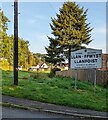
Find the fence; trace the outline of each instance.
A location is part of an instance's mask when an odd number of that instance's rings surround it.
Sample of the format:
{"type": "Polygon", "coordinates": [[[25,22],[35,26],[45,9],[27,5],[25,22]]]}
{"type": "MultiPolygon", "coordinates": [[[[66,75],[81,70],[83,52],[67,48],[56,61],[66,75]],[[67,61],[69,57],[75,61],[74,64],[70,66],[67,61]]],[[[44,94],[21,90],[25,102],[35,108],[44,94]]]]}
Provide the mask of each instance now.
{"type": "Polygon", "coordinates": [[[83,81],[88,81],[93,83],[95,79],[95,76],[96,78],[96,84],[108,84],[108,71],[96,70],[96,76],[95,75],[95,70],[93,69],[81,69],[83,70],[80,69],[76,70],[71,70],[57,71],[56,74],[58,76],[68,77],[75,78],[77,73],[77,79],[83,81]]]}

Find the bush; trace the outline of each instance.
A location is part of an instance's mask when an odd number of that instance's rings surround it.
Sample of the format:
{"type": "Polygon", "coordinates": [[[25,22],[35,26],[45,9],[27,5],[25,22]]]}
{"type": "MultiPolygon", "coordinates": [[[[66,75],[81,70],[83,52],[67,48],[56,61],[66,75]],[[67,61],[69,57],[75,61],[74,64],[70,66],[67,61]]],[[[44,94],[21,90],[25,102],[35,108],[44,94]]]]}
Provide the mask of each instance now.
{"type": "Polygon", "coordinates": [[[57,71],[61,71],[61,69],[59,68],[53,68],[50,73],[49,76],[50,78],[51,76],[51,78],[55,76],[56,72],[57,71]]]}
{"type": "Polygon", "coordinates": [[[39,78],[39,74],[37,73],[32,73],[31,75],[30,73],[30,78],[36,79],[39,78]]]}

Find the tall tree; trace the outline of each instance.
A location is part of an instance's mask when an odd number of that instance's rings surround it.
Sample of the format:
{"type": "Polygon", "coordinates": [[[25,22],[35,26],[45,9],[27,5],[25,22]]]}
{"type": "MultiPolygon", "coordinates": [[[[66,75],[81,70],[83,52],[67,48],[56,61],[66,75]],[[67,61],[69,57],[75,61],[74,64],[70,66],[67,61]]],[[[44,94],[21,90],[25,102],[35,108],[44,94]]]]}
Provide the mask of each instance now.
{"type": "Polygon", "coordinates": [[[64,55],[67,59],[68,57],[69,65],[70,68],[70,54],[72,49],[74,49],[74,50],[83,48],[85,46],[82,46],[83,44],[88,45],[92,40],[91,41],[91,36],[90,31],[91,33],[92,29],[89,25],[91,24],[86,22],[87,18],[87,10],[84,10],[84,7],[80,8],[79,5],[74,2],[65,2],[62,7],[62,8],[59,9],[60,13],[58,14],[56,14],[56,18],[51,18],[52,22],[52,24],[50,24],[51,30],[52,28],[52,33],[55,37],[56,38],[48,37],[50,44],[46,49],[47,53],[47,58],[53,62],[53,61],[58,55],[61,59],[64,55]],[[54,56],[53,54],[54,52],[54,56]],[[60,57],[61,55],[62,57],[60,57]]]}
{"type": "Polygon", "coordinates": [[[47,52],[47,55],[45,56],[45,60],[50,63],[53,63],[55,66],[56,64],[57,63],[65,60],[61,57],[61,53],[60,48],[58,45],[58,43],[57,39],[54,39],[50,37],[48,37],[48,38],[50,42],[50,44],[48,48],[45,48],[47,52]],[[56,47],[58,46],[58,48],[56,47]]]}
{"type": "MultiPolygon", "coordinates": [[[[7,35],[6,30],[8,30],[8,22],[10,22],[8,18],[4,15],[3,11],[0,9],[0,49],[1,47],[0,52],[0,57],[2,57],[6,59],[7,59],[8,63],[10,64],[8,65],[13,65],[13,45],[14,37],[12,34],[11,36],[7,35]]],[[[29,47],[29,41],[27,41],[22,38],[18,38],[18,60],[19,58],[18,62],[19,62],[18,64],[24,67],[28,67],[29,56],[30,52],[29,47]]]]}
{"type": "Polygon", "coordinates": [[[36,53],[33,54],[34,60],[33,64],[34,66],[41,62],[41,58],[40,60],[37,55],[36,54],[36,53]]]}
{"type": "Polygon", "coordinates": [[[6,30],[8,30],[8,22],[10,22],[8,18],[6,17],[0,7],[0,36],[2,32],[3,33],[6,33],[6,30]]]}
{"type": "Polygon", "coordinates": [[[18,47],[18,64],[26,68],[27,66],[28,68],[28,64],[29,54],[30,52],[28,47],[29,45],[29,41],[24,40],[23,38],[19,38],[18,41],[19,46],[18,47]]]}
{"type": "Polygon", "coordinates": [[[0,49],[1,47],[0,52],[0,57],[8,58],[8,54],[9,50],[8,47],[9,49],[9,40],[8,42],[9,38],[7,34],[6,31],[7,29],[8,31],[8,25],[9,19],[6,17],[0,7],[0,49]]]}
{"type": "Polygon", "coordinates": [[[30,52],[29,55],[28,62],[30,68],[33,64],[34,62],[34,57],[32,52],[30,52]]]}

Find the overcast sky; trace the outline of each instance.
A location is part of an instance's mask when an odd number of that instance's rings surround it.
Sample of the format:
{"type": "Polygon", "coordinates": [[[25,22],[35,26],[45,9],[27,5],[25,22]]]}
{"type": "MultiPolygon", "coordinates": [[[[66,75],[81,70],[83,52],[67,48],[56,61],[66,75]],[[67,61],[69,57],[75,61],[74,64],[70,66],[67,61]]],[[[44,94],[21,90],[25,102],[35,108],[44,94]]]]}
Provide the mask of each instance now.
{"type": "MultiPolygon", "coordinates": [[[[49,42],[47,38],[47,35],[51,35],[51,30],[49,24],[50,22],[51,24],[51,17],[53,17],[53,19],[56,15],[56,13],[59,13],[59,8],[62,7],[63,2],[19,2],[19,13],[20,11],[19,18],[19,37],[26,39],[24,40],[29,40],[30,44],[30,51],[37,53],[46,53],[45,48],[43,47],[48,46],[49,42]]],[[[90,22],[91,24],[90,26],[94,28],[91,35],[93,40],[89,45],[88,48],[102,49],[103,53],[106,53],[106,2],[77,2],[80,6],[80,7],[84,6],[85,9],[88,9],[87,22],[90,22]]],[[[14,25],[13,20],[14,10],[12,6],[13,4],[13,2],[2,2],[2,10],[3,10],[5,15],[8,17],[11,22],[7,25],[9,25],[9,30],[6,32],[10,35],[14,33],[13,27],[14,25]]]]}

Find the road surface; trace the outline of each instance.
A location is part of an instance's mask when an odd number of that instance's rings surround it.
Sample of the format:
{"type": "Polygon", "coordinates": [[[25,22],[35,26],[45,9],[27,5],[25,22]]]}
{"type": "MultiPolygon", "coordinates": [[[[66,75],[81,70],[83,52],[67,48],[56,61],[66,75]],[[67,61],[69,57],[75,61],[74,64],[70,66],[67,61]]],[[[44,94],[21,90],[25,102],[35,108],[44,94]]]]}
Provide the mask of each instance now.
{"type": "Polygon", "coordinates": [[[69,116],[60,114],[56,114],[44,112],[34,111],[27,110],[14,108],[4,107],[2,107],[2,118],[75,118],[73,116],[69,116]]]}

